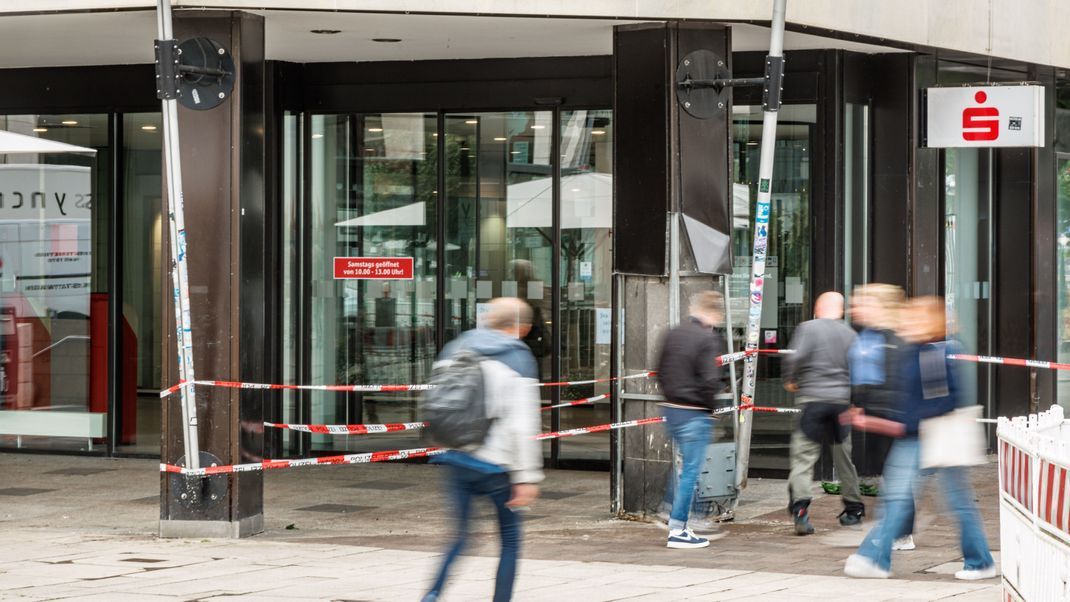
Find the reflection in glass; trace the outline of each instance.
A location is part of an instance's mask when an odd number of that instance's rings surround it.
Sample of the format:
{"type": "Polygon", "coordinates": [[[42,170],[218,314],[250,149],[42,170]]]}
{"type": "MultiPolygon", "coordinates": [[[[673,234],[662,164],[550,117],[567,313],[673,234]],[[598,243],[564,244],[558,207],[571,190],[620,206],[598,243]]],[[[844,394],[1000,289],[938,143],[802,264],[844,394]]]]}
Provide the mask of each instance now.
{"type": "Polygon", "coordinates": [[[89,449],[105,441],[108,406],[107,371],[107,286],[106,243],[109,151],[108,117],[104,115],[0,116],[0,129],[80,146],[86,153],[0,154],[0,382],[0,446],[42,447],[52,449],[89,449]]]}
{"type": "MultiPolygon", "coordinates": [[[[434,328],[435,282],[435,205],[437,197],[436,116],[423,114],[313,115],[311,122],[311,271],[308,282],[310,289],[310,383],[370,384],[427,383],[435,353],[434,328]],[[335,279],[334,262],[335,257],[413,258],[413,279],[335,279]]],[[[374,423],[415,421],[416,396],[397,393],[359,394],[316,391],[309,396],[312,423],[374,423]]],[[[417,432],[402,432],[392,436],[362,437],[312,435],[313,449],[393,449],[417,445],[417,432]]]]}
{"type": "MultiPolygon", "coordinates": [[[[767,252],[766,272],[759,341],[762,347],[787,347],[796,326],[810,317],[812,306],[810,284],[811,242],[810,225],[811,156],[816,126],[816,104],[782,105],[777,128],[767,252]]],[[[748,311],[750,267],[752,255],[752,217],[757,198],[762,116],[761,106],[733,106],[733,237],[735,269],[730,279],[734,340],[744,340],[748,311]]],[[[754,425],[751,464],[755,468],[786,468],[791,421],[789,415],[776,414],[764,417],[754,425]]],[[[756,396],[762,405],[785,406],[793,404],[791,397],[781,387],[780,364],[776,358],[762,357],[758,361],[756,396]]]]}
{"type": "Polygon", "coordinates": [[[170,274],[165,267],[166,256],[162,247],[162,127],[160,113],[123,115],[122,194],[121,204],[123,232],[121,237],[120,268],[122,276],[122,322],[119,333],[120,385],[116,423],[117,444],[123,453],[159,453],[161,424],[159,391],[162,387],[162,360],[164,324],[163,278],[170,274]]]}
{"type": "MultiPolygon", "coordinates": [[[[612,304],[612,110],[579,110],[561,112],[561,271],[561,368],[564,378],[570,380],[604,379],[610,376],[612,304]]],[[[561,440],[560,455],[562,459],[609,459],[609,433],[600,433],[561,440]]],[[[606,399],[593,404],[560,409],[562,429],[610,422],[610,401],[606,399]]],[[[562,401],[610,393],[610,383],[570,386],[562,391],[562,401]]]]}

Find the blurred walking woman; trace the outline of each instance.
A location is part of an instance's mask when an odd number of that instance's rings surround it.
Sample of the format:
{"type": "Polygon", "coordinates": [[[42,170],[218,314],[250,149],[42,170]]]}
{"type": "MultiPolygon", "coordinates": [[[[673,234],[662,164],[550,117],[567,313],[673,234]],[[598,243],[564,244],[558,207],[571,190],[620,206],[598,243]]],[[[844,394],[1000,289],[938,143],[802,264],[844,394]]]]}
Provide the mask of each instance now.
{"type": "MultiPolygon", "coordinates": [[[[852,404],[863,409],[867,415],[890,419],[898,396],[898,355],[902,342],[895,331],[898,325],[899,313],[905,300],[902,289],[894,285],[870,284],[855,289],[851,305],[852,323],[862,329],[849,351],[849,358],[852,388],[852,404]]],[[[864,458],[859,458],[856,464],[863,486],[863,493],[872,495],[876,493],[876,483],[882,473],[882,469],[893,439],[876,433],[868,433],[864,446],[855,445],[854,449],[864,449],[864,458]]]]}
{"type": "MultiPolygon", "coordinates": [[[[892,421],[868,416],[858,410],[854,410],[853,423],[856,428],[896,436],[884,467],[883,520],[867,534],[856,554],[846,559],[845,574],[857,578],[886,578],[890,576],[893,540],[905,531],[913,509],[920,464],[919,421],[953,412],[959,404],[959,387],[953,367],[947,357],[944,301],[937,297],[925,297],[911,300],[903,313],[900,333],[905,342],[902,351],[902,391],[892,421]]],[[[964,558],[964,568],[955,574],[955,578],[967,580],[985,579],[996,576],[996,570],[983,529],[966,468],[961,467],[938,468],[942,496],[950,513],[957,519],[960,532],[960,545],[964,558]]]]}

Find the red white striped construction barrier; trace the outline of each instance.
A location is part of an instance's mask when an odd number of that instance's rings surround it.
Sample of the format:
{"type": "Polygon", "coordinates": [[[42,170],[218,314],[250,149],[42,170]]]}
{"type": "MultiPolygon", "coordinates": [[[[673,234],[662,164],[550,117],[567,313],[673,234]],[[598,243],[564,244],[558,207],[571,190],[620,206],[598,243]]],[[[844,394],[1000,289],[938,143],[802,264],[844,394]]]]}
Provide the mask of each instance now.
{"type": "Polygon", "coordinates": [[[1061,407],[1054,406],[1046,412],[1012,419],[999,418],[997,431],[999,464],[1001,565],[1005,598],[1016,600],[1070,600],[1070,586],[1066,577],[1070,570],[1070,430],[1061,407]]]}
{"type": "Polygon", "coordinates": [[[426,422],[372,424],[293,424],[264,422],[264,426],[275,428],[304,432],[322,434],[371,434],[418,430],[427,426],[426,422]]]}

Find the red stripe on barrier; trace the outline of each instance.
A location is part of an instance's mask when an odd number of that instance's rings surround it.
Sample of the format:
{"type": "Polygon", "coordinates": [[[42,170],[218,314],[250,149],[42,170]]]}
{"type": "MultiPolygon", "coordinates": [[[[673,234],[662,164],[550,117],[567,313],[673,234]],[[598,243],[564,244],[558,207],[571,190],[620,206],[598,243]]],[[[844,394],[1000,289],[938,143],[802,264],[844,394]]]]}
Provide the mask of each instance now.
{"type": "Polygon", "coordinates": [[[1046,521],[1051,523],[1052,513],[1052,508],[1053,490],[1055,483],[1055,465],[1048,463],[1048,469],[1047,488],[1043,512],[1046,521]]]}
{"type": "Polygon", "coordinates": [[[1067,484],[1067,472],[1065,468],[1060,467],[1058,472],[1060,476],[1060,489],[1058,499],[1057,527],[1061,530],[1066,530],[1065,523],[1065,515],[1066,515],[1064,503],[1067,484]]]}

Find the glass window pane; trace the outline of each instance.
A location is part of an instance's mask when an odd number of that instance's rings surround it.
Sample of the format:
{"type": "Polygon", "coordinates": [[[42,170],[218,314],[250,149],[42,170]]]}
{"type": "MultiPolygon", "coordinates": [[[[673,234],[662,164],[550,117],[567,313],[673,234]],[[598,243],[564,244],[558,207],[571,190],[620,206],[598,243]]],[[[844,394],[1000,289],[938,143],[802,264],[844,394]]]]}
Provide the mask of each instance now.
{"type": "MultiPolygon", "coordinates": [[[[561,179],[560,188],[561,210],[561,367],[563,378],[569,380],[605,379],[610,376],[611,358],[612,286],[612,225],[613,191],[612,110],[580,110],[561,112],[561,179]]],[[[609,432],[562,439],[559,456],[563,459],[609,460],[609,432]]],[[[610,422],[610,402],[609,398],[593,403],[560,410],[562,429],[610,422]]],[[[571,386],[562,390],[562,402],[611,393],[611,382],[588,385],[571,386]]]]}
{"type": "MultiPolygon", "coordinates": [[[[817,121],[816,104],[781,106],[777,129],[767,252],[766,275],[759,341],[763,347],[786,347],[797,325],[809,317],[812,309],[810,278],[811,248],[810,222],[811,156],[817,121]]],[[[762,126],[762,108],[758,106],[733,106],[733,151],[734,173],[733,196],[733,237],[735,269],[730,279],[733,327],[736,341],[744,341],[748,311],[753,215],[756,202],[762,126]]],[[[771,414],[754,423],[751,468],[786,468],[791,419],[788,414],[771,414]]],[[[794,402],[781,386],[779,361],[775,356],[759,357],[756,396],[762,406],[791,406],[794,402]]]]}
{"type": "Polygon", "coordinates": [[[158,453],[160,448],[161,408],[159,393],[162,386],[162,362],[164,323],[163,278],[169,276],[167,251],[162,247],[162,188],[162,126],[160,113],[124,114],[123,124],[121,224],[123,231],[119,256],[122,279],[122,323],[119,335],[120,381],[116,435],[118,448],[125,453],[158,453]]]}
{"type": "MultiPolygon", "coordinates": [[[[311,306],[310,383],[399,384],[427,382],[435,352],[434,329],[435,281],[435,207],[437,196],[436,116],[423,114],[313,115],[311,126],[311,272],[308,282],[311,306]],[[412,263],[412,277],[368,278],[335,278],[335,258],[401,258],[412,263]]],[[[319,391],[310,394],[311,418],[314,424],[409,422],[416,418],[416,395],[403,393],[356,394],[319,391]]],[[[418,446],[418,432],[412,431],[374,437],[312,435],[314,450],[371,450],[418,446]]]]}
{"type": "Polygon", "coordinates": [[[107,216],[109,148],[108,115],[0,115],[0,129],[80,146],[95,153],[14,154],[0,155],[0,373],[0,421],[8,435],[0,435],[0,445],[69,450],[87,450],[104,443],[108,408],[106,240],[110,221],[107,216]]]}

